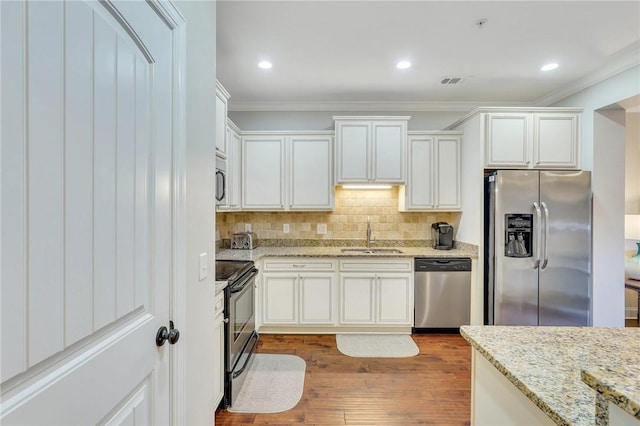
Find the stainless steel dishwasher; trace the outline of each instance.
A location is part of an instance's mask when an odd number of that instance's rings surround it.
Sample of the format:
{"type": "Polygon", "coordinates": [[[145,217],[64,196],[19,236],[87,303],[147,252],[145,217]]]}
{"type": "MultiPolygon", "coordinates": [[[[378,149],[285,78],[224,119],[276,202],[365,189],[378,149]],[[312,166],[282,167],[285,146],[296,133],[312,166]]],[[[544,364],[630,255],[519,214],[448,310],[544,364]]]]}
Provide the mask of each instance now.
{"type": "Polygon", "coordinates": [[[458,331],[460,326],[469,324],[470,318],[471,268],[471,258],[415,258],[414,295],[415,305],[414,332],[426,332],[430,331],[443,332],[458,331]]]}

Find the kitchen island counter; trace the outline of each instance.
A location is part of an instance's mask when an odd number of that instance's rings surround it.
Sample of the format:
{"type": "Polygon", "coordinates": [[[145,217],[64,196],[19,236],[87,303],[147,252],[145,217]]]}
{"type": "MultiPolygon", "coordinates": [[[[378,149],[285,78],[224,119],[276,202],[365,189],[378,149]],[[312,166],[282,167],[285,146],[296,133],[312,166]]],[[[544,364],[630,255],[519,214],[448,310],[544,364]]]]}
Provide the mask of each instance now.
{"type": "Polygon", "coordinates": [[[474,356],[480,354],[512,384],[556,424],[563,425],[608,425],[608,411],[595,390],[583,381],[583,371],[592,372],[589,377],[598,377],[606,381],[608,389],[614,390],[622,409],[639,419],[638,409],[638,378],[640,374],[640,328],[561,327],[462,326],[461,333],[477,352],[474,356]]]}

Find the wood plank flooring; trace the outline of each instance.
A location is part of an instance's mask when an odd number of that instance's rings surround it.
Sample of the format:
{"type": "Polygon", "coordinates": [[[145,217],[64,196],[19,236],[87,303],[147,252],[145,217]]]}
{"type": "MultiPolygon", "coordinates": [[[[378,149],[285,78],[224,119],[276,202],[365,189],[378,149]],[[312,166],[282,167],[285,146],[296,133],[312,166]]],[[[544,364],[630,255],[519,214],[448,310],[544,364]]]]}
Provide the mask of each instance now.
{"type": "Polygon", "coordinates": [[[460,335],[432,334],[418,334],[412,336],[421,351],[418,356],[407,358],[355,358],[346,356],[338,352],[334,335],[261,335],[258,349],[258,353],[278,353],[299,355],[307,364],[303,394],[299,403],[292,409],[286,412],[273,414],[240,414],[217,410],[215,418],[215,425],[269,425],[304,424],[327,425],[399,425],[418,424],[441,425],[470,425],[470,391],[471,348],[460,335]]]}

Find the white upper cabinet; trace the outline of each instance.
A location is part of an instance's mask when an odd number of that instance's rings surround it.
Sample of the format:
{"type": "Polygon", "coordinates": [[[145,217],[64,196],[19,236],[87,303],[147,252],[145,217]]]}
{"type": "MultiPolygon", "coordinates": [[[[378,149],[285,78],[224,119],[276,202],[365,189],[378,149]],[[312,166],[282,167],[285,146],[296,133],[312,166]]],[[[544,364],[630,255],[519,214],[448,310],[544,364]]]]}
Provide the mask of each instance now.
{"type": "Polygon", "coordinates": [[[285,172],[285,138],[281,136],[246,136],[242,138],[242,210],[284,210],[285,206],[284,194],[285,172]]]}
{"type": "Polygon", "coordinates": [[[335,117],[336,151],[335,159],[337,184],[350,183],[380,183],[401,184],[405,182],[405,159],[407,135],[407,123],[410,117],[335,117]]]}
{"type": "Polygon", "coordinates": [[[260,134],[246,132],[242,138],[242,210],[333,210],[332,137],[326,132],[311,133],[265,132],[260,134]]]}
{"type": "Polygon", "coordinates": [[[576,110],[566,111],[537,110],[518,112],[487,112],[485,118],[485,168],[528,168],[551,169],[579,169],[580,141],[580,112],[576,110]]]}
{"type": "Polygon", "coordinates": [[[331,210],[333,206],[334,194],[332,166],[332,138],[328,136],[292,136],[288,138],[290,151],[289,172],[289,196],[288,205],[291,210],[331,210]]]}
{"type": "Polygon", "coordinates": [[[399,193],[399,211],[440,210],[448,211],[460,209],[460,154],[461,132],[452,132],[443,134],[427,132],[413,132],[408,138],[407,184],[399,193]]]}
{"type": "Polygon", "coordinates": [[[533,167],[538,168],[579,168],[580,142],[580,115],[576,113],[535,113],[533,116],[533,167]]]}
{"type": "Polygon", "coordinates": [[[220,83],[216,80],[216,95],[215,118],[215,135],[216,155],[221,158],[226,158],[228,150],[227,141],[227,105],[230,95],[220,83]]]}
{"type": "Polygon", "coordinates": [[[241,209],[241,179],[242,181],[241,170],[242,161],[241,152],[241,138],[238,129],[232,121],[227,118],[227,157],[226,162],[227,166],[226,173],[226,178],[227,182],[226,189],[227,192],[225,205],[217,205],[217,211],[236,211],[241,209]]]}
{"type": "Polygon", "coordinates": [[[486,115],[485,155],[486,167],[510,167],[527,168],[530,164],[530,155],[531,137],[529,113],[491,113],[486,115]]]}

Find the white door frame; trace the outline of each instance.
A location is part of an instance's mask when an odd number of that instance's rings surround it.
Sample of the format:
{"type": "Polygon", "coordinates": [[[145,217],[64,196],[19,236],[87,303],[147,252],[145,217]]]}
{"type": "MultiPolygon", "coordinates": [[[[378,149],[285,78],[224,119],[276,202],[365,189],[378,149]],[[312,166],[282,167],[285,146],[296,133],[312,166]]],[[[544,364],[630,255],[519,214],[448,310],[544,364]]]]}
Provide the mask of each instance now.
{"type": "MultiPolygon", "coordinates": [[[[173,283],[170,291],[171,295],[170,317],[174,320],[177,328],[184,327],[186,323],[186,203],[186,53],[186,21],[175,5],[171,0],[147,0],[149,4],[172,30],[174,52],[172,97],[173,95],[173,206],[172,210],[173,222],[172,230],[173,248],[173,283]]],[[[175,425],[184,425],[186,420],[185,403],[185,340],[174,346],[170,356],[171,372],[171,390],[170,394],[171,406],[171,422],[175,425]]]]}

